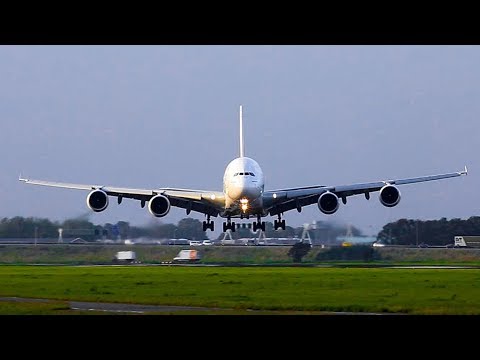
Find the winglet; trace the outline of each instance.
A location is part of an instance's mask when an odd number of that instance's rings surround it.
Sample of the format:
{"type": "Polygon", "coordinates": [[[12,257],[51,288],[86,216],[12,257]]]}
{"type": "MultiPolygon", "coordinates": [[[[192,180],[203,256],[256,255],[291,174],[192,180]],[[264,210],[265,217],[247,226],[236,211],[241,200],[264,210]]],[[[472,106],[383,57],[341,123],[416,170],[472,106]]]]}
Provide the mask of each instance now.
{"type": "Polygon", "coordinates": [[[20,172],[19,179],[17,180],[27,183],[31,181],[27,178],[22,177],[21,173],[20,172]]]}
{"type": "Polygon", "coordinates": [[[463,170],[460,174],[463,175],[467,175],[468,172],[467,167],[465,164],[464,172],[463,170]]]}
{"type": "Polygon", "coordinates": [[[239,119],[240,121],[240,157],[244,157],[244,149],[243,132],[243,127],[242,110],[242,105],[240,105],[239,119]]]}

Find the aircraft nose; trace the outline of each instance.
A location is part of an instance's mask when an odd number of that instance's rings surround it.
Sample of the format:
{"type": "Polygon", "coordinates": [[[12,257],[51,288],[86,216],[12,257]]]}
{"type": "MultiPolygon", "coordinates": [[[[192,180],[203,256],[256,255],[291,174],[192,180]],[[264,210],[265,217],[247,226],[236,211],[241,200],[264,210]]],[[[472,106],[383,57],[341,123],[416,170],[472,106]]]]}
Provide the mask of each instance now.
{"type": "Polygon", "coordinates": [[[243,195],[249,198],[254,199],[260,196],[261,191],[260,187],[259,187],[255,185],[252,185],[245,188],[244,189],[244,193],[243,195]]]}
{"type": "Polygon", "coordinates": [[[233,199],[237,199],[244,198],[246,197],[251,199],[255,199],[259,197],[261,193],[261,188],[256,185],[242,183],[234,186],[231,186],[228,190],[228,196],[233,199]]]}
{"type": "Polygon", "coordinates": [[[243,187],[241,186],[232,186],[228,188],[228,196],[232,199],[239,199],[242,195],[243,191],[243,187]]]}

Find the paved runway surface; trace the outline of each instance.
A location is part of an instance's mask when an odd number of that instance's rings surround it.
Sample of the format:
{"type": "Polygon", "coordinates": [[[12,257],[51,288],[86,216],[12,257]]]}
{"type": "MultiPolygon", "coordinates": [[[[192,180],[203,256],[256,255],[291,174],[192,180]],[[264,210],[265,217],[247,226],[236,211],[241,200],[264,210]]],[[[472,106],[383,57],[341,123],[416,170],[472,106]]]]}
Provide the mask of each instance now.
{"type": "MultiPolygon", "coordinates": [[[[151,305],[135,304],[110,303],[96,302],[87,302],[69,301],[70,309],[74,310],[91,311],[101,311],[125,314],[141,314],[155,312],[159,313],[164,312],[169,314],[178,311],[196,311],[229,310],[231,309],[198,307],[180,306],[151,305]]],[[[332,315],[400,315],[398,314],[358,312],[338,312],[308,311],[307,314],[332,315]]],[[[32,298],[10,297],[0,297],[0,301],[13,302],[42,302],[44,303],[53,302],[56,300],[32,298]]],[[[255,310],[246,310],[253,313],[258,312],[264,314],[273,314],[278,315],[282,313],[277,311],[255,310]]],[[[303,312],[293,312],[297,314],[301,314],[303,312]]],[[[287,312],[291,314],[292,312],[287,312]]]]}
{"type": "MultiPolygon", "coordinates": [[[[215,310],[214,308],[179,306],[146,305],[138,304],[107,303],[99,302],[85,302],[71,301],[69,302],[71,310],[80,310],[103,311],[109,312],[130,313],[160,312],[189,311],[187,310],[202,311],[215,310]]],[[[19,302],[45,302],[45,303],[54,301],[55,300],[43,299],[38,299],[14,297],[0,297],[0,301],[19,302]]]]}

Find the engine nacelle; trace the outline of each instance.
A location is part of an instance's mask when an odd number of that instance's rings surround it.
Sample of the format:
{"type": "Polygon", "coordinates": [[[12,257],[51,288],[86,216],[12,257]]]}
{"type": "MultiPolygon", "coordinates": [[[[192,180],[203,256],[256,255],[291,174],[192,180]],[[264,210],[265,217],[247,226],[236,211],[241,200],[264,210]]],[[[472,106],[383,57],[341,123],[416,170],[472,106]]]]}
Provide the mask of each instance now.
{"type": "Polygon", "coordinates": [[[95,212],[100,212],[104,210],[108,207],[109,202],[108,195],[102,190],[97,189],[90,192],[87,197],[86,201],[89,208],[95,212]]]}
{"type": "Polygon", "coordinates": [[[167,215],[170,210],[170,202],[168,198],[163,195],[157,195],[150,199],[150,200],[148,204],[148,209],[149,211],[153,216],[160,217],[167,215]]]}
{"type": "Polygon", "coordinates": [[[318,207],[321,212],[325,214],[331,214],[335,213],[338,209],[339,207],[339,203],[337,195],[328,191],[320,195],[319,199],[318,200],[318,207]]]}
{"type": "Polygon", "coordinates": [[[392,185],[386,185],[381,188],[379,196],[379,199],[382,204],[387,207],[391,207],[395,206],[400,202],[401,196],[400,192],[396,186],[392,185]]]}

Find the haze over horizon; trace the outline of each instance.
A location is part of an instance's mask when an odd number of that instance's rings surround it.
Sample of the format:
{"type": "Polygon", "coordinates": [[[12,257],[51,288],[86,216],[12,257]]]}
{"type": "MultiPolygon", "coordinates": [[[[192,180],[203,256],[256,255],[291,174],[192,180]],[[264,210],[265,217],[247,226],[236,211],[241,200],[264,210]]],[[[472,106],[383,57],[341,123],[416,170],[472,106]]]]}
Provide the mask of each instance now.
{"type": "MultiPolygon", "coordinates": [[[[0,177],[0,217],[38,217],[61,221],[88,213],[85,191],[27,185],[18,181],[18,176],[54,181],[139,188],[178,187],[221,191],[223,174],[227,164],[239,155],[238,132],[238,110],[243,105],[245,155],[259,162],[266,177],[266,190],[311,185],[337,185],[430,175],[463,170],[467,166],[468,176],[423,183],[398,186],[403,198],[396,207],[388,208],[380,204],[376,191],[367,202],[363,195],[352,196],[334,215],[323,215],[314,204],[303,208],[301,214],[294,210],[284,213],[285,224],[295,227],[317,220],[351,224],[368,235],[378,233],[385,224],[402,218],[426,220],[478,217],[479,196],[477,170],[480,166],[476,150],[480,128],[478,117],[480,106],[480,46],[332,45],[251,45],[51,46],[4,46],[0,48],[0,77],[1,115],[0,148],[4,160],[0,177]]],[[[138,201],[126,199],[120,205],[111,197],[109,207],[101,213],[89,212],[89,219],[96,224],[115,223],[121,220],[140,225],[153,221],[175,223],[187,216],[184,209],[173,208],[164,218],[154,218],[138,201]]],[[[213,218],[216,231],[206,233],[211,238],[218,236],[223,218],[213,218]]],[[[203,221],[204,215],[193,212],[189,216],[203,221]]],[[[266,217],[263,221],[272,221],[277,217],[266,217]]]]}

